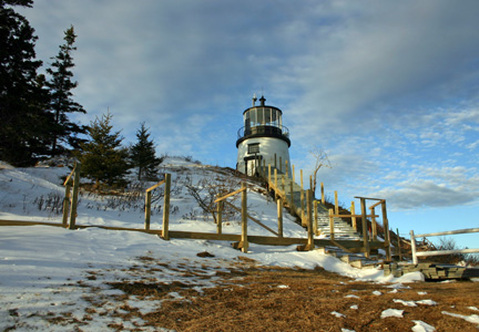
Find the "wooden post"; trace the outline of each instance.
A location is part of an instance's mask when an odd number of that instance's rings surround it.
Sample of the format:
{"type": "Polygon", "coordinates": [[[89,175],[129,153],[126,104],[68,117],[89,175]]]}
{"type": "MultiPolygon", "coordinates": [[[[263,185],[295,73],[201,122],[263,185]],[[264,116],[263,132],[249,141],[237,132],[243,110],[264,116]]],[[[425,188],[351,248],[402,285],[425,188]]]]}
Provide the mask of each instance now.
{"type": "Polygon", "coordinates": [[[283,201],[281,197],[280,196],[277,200],[277,205],[278,223],[278,231],[279,237],[283,237],[283,201]]]}
{"type": "Polygon", "coordinates": [[[263,159],[262,175],[263,178],[266,178],[266,161],[267,160],[263,159]]]}
{"type": "Polygon", "coordinates": [[[410,232],[411,244],[411,248],[412,254],[413,264],[418,264],[418,260],[416,254],[417,249],[416,248],[416,241],[415,237],[414,232],[412,229],[410,232]]]}
{"type": "Polygon", "coordinates": [[[321,200],[322,204],[325,204],[325,195],[324,188],[324,184],[325,183],[321,182],[321,200]]]}
{"type": "Polygon", "coordinates": [[[292,168],[292,179],[294,183],[295,181],[295,166],[293,163],[292,168]]]}
{"type": "Polygon", "coordinates": [[[286,198],[286,189],[285,180],[285,176],[286,175],[282,174],[281,179],[281,187],[282,185],[281,189],[283,192],[286,198]]]}
{"type": "Polygon", "coordinates": [[[271,176],[271,164],[268,164],[268,185],[270,185],[272,179],[271,176]]]}
{"type": "Polygon", "coordinates": [[[330,232],[330,236],[331,240],[333,240],[335,239],[334,226],[334,213],[333,209],[329,209],[329,218],[330,232]]]}
{"type": "Polygon", "coordinates": [[[308,231],[308,240],[307,244],[308,250],[313,250],[314,248],[314,231],[313,227],[312,208],[312,190],[308,189],[306,193],[307,199],[307,211],[308,231]]]}
{"type": "Polygon", "coordinates": [[[397,250],[398,248],[397,252],[399,261],[402,261],[402,257],[401,242],[400,234],[398,228],[397,229],[397,241],[398,243],[397,250]]]}
{"type": "Polygon", "coordinates": [[[278,181],[277,181],[278,176],[277,172],[278,174],[276,167],[274,170],[274,181],[275,191],[279,190],[278,189],[278,181]]]}
{"type": "Polygon", "coordinates": [[[280,165],[279,169],[280,173],[283,173],[283,169],[282,158],[280,155],[279,160],[279,167],[280,165]]]}
{"type": "Polygon", "coordinates": [[[383,225],[384,230],[385,234],[385,240],[384,244],[386,253],[386,259],[391,262],[391,246],[390,248],[391,241],[390,236],[388,219],[387,215],[386,202],[384,199],[381,204],[382,211],[383,225]]]}
{"type": "Polygon", "coordinates": [[[168,240],[169,240],[169,219],[170,201],[171,179],[171,174],[166,173],[165,176],[165,184],[164,201],[163,218],[162,235],[163,239],[168,240]]]}
{"type": "Polygon", "coordinates": [[[373,240],[377,240],[377,223],[375,213],[375,208],[373,207],[374,208],[370,208],[371,212],[371,216],[372,230],[372,238],[373,240]]]}
{"type": "Polygon", "coordinates": [[[289,171],[288,164],[288,160],[285,160],[285,171],[286,177],[289,177],[289,171]]]}
{"type": "Polygon", "coordinates": [[[248,220],[247,213],[247,187],[245,183],[243,181],[242,186],[242,206],[241,210],[242,220],[242,228],[241,241],[242,245],[241,249],[245,254],[248,250],[247,226],[247,218],[248,220]]]}
{"type": "Polygon", "coordinates": [[[274,168],[277,169],[278,168],[277,165],[277,156],[275,152],[274,157],[274,168]]]}
{"type": "Polygon", "coordinates": [[[339,215],[339,211],[338,198],[338,192],[336,191],[334,191],[335,207],[335,214],[339,215]]]}
{"type": "Polygon", "coordinates": [[[314,217],[313,215],[314,221],[313,225],[314,231],[314,233],[317,235],[319,235],[318,228],[318,201],[316,200],[314,200],[313,211],[314,209],[314,217]]]}
{"type": "Polygon", "coordinates": [[[366,209],[366,199],[364,198],[360,198],[361,211],[362,217],[362,227],[363,243],[365,252],[365,256],[370,259],[370,250],[368,236],[367,218],[366,209]]]}
{"type": "MultiPolygon", "coordinates": [[[[313,187],[313,178],[311,174],[310,177],[310,187],[309,187],[312,191],[313,187]]],[[[313,192],[312,192],[312,198],[314,201],[315,197],[315,193],[313,192]]]]}
{"type": "Polygon", "coordinates": [[[71,202],[70,203],[71,197],[71,186],[68,182],[65,186],[65,196],[63,202],[63,209],[62,222],[64,227],[67,228],[68,226],[68,218],[70,210],[70,206],[71,202]]]}
{"type": "Polygon", "coordinates": [[[225,202],[221,201],[217,203],[217,234],[222,234],[222,215],[224,203],[225,202]]]}
{"type": "Polygon", "coordinates": [[[152,195],[152,191],[146,191],[145,200],[145,221],[144,226],[145,230],[150,230],[151,211],[151,205],[152,195]]]}
{"type": "Polygon", "coordinates": [[[303,170],[301,168],[300,173],[300,183],[301,185],[300,196],[301,210],[300,208],[301,213],[300,218],[301,218],[301,222],[303,227],[307,226],[307,224],[304,215],[305,206],[304,197],[303,175],[303,170]]]}
{"type": "Polygon", "coordinates": [[[75,229],[77,213],[78,199],[79,190],[80,178],[80,163],[77,163],[75,167],[74,177],[73,181],[73,185],[72,198],[70,214],[70,222],[69,229],[75,229]]]}
{"type": "Polygon", "coordinates": [[[352,217],[351,216],[352,222],[352,226],[356,232],[357,230],[357,220],[355,214],[356,216],[355,209],[355,204],[353,200],[351,203],[351,207],[350,209],[352,217]]]}
{"type": "Polygon", "coordinates": [[[291,202],[291,206],[294,212],[296,209],[294,199],[293,182],[293,180],[290,180],[290,192],[291,202]]]}

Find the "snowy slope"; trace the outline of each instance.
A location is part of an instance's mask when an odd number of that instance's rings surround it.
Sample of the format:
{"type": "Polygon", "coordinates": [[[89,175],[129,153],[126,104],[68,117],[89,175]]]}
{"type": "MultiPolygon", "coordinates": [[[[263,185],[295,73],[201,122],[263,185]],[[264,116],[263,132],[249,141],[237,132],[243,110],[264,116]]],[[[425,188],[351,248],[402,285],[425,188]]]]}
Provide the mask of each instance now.
{"type": "MultiPolygon", "coordinates": [[[[42,226],[0,227],[0,332],[14,327],[16,331],[44,330],[61,331],[75,323],[80,324],[83,331],[109,330],[108,326],[118,320],[113,313],[122,310],[115,301],[115,296],[121,296],[121,292],[105,285],[107,281],[118,280],[136,281],[148,278],[151,282],[167,284],[180,281],[200,291],[205,287],[213,287],[218,278],[216,271],[228,271],[236,268],[244,255],[260,264],[311,269],[317,266],[354,278],[379,282],[393,281],[391,277],[384,277],[382,271],[374,269],[358,270],[332,257],[323,255],[316,251],[298,252],[296,246],[282,247],[251,245],[247,255],[235,250],[228,242],[196,240],[163,240],[153,235],[135,232],[114,231],[92,228],[71,231],[61,228],[42,226]],[[89,313],[88,308],[92,302],[101,300],[104,312],[89,313]],[[161,265],[162,269],[152,269],[147,276],[144,268],[140,274],[138,267],[146,267],[151,260],[161,265]],[[203,251],[215,256],[207,259],[196,256],[203,251]],[[61,317],[64,326],[57,322],[61,317]]],[[[61,212],[57,209],[63,197],[62,177],[70,173],[67,167],[15,168],[0,164],[0,219],[25,220],[61,221],[61,212]]],[[[171,229],[210,232],[217,231],[212,218],[201,210],[187,187],[194,188],[205,198],[211,186],[223,185],[227,188],[238,189],[241,181],[226,170],[189,163],[177,158],[167,160],[161,171],[172,173],[171,229]]],[[[113,197],[100,197],[83,193],[79,204],[77,224],[103,225],[142,228],[144,220],[143,196],[139,194],[120,199],[113,197]]],[[[248,205],[250,213],[271,228],[276,228],[276,205],[261,193],[261,188],[252,185],[248,193],[248,205]]],[[[293,222],[292,217],[286,215],[284,222],[285,236],[307,237],[305,230],[293,222]]],[[[161,194],[153,204],[152,229],[161,229],[161,194]]],[[[224,233],[240,234],[239,216],[234,215],[225,221],[224,233]]],[[[130,300],[129,305],[143,311],[153,310],[158,303],[130,300]]],[[[267,231],[250,222],[249,235],[270,235],[267,231]]],[[[130,322],[132,329],[143,322],[130,322]]],[[[138,192],[149,186],[154,182],[144,185],[138,192]]],[[[239,206],[239,199],[231,202],[239,206]]],[[[173,291],[171,297],[178,296],[173,291]]]]}

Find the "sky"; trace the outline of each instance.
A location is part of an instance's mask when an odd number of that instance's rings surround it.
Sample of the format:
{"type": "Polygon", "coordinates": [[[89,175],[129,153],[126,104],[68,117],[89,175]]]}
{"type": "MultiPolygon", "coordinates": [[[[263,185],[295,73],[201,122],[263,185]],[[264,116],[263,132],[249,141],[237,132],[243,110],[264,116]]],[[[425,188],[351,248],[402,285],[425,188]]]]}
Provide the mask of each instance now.
{"type": "Polygon", "coordinates": [[[38,37],[36,48],[37,56],[47,67],[63,42],[63,32],[72,24],[77,35],[74,74],[78,84],[73,98],[89,112],[74,119],[86,125],[109,110],[116,130],[121,130],[125,144],[135,142],[135,134],[143,120],[149,128],[159,154],[191,156],[205,164],[235,167],[237,130],[243,125],[242,112],[250,106],[253,93],[266,96],[266,104],[278,107],[283,111],[283,123],[289,128],[291,141],[290,156],[296,168],[310,175],[314,160],[311,150],[320,148],[328,155],[332,167],[320,169],[319,175],[330,198],[337,189],[341,204],[348,206],[355,196],[386,198],[391,227],[407,235],[411,229],[421,233],[479,226],[479,19],[479,2],[474,0],[454,1],[431,0],[417,1],[324,1],[310,0],[298,1],[150,0],[131,1],[121,0],[36,0],[33,8],[17,9],[29,19],[38,37]]]}

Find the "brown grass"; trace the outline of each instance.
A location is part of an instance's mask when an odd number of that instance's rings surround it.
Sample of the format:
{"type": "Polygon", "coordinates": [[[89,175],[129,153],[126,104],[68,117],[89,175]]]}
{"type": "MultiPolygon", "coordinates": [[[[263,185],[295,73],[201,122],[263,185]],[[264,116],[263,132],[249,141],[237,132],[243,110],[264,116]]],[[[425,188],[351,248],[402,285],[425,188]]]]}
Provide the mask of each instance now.
{"type": "Polygon", "coordinates": [[[199,293],[187,285],[180,283],[167,284],[129,283],[111,283],[110,285],[123,291],[128,295],[145,296],[152,300],[165,299],[160,309],[145,315],[134,310],[129,312],[125,319],[130,319],[132,315],[140,317],[151,326],[168,328],[179,331],[339,331],[343,328],[357,331],[410,331],[414,325],[413,320],[420,320],[436,327],[437,331],[477,331],[476,324],[442,314],[442,310],[467,315],[478,314],[467,307],[479,305],[479,290],[478,283],[465,281],[452,283],[421,283],[409,284],[410,289],[400,289],[398,293],[390,293],[392,289],[386,285],[355,281],[320,269],[312,270],[248,267],[221,274],[223,280],[214,288],[205,289],[203,293],[199,293]],[[429,299],[439,303],[434,306],[421,305],[409,307],[393,302],[394,298],[407,301],[429,299]],[[390,308],[405,310],[402,318],[380,318],[381,312],[390,308]],[[173,299],[167,295],[174,290],[182,295],[183,299],[173,299]],[[346,316],[338,318],[333,315],[334,311],[346,316]],[[359,298],[346,298],[348,294],[359,296],[359,298]],[[374,295],[372,291],[380,291],[382,295],[374,295]],[[427,292],[427,295],[419,295],[418,291],[427,292]],[[357,304],[358,309],[351,308],[357,304]]]}

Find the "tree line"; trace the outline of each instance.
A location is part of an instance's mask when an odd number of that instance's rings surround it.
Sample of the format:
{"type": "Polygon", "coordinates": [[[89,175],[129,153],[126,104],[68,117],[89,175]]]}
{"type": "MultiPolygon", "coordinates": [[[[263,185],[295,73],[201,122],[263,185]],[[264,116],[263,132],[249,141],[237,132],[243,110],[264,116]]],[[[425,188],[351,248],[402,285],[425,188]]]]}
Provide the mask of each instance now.
{"type": "Polygon", "coordinates": [[[137,133],[137,142],[129,148],[122,147],[122,138],[119,131],[114,131],[111,122],[112,116],[109,112],[85,126],[71,120],[72,114],[85,114],[86,110],[78,103],[73,100],[73,90],[78,86],[72,70],[74,67],[73,54],[76,49],[74,45],[77,37],[73,25],[64,31],[64,42],[59,47],[57,55],[50,58],[52,62],[45,71],[46,75],[38,72],[44,63],[36,58],[35,45],[38,38],[27,19],[16,11],[15,7],[33,7],[33,0],[0,0],[0,159],[15,166],[32,166],[40,160],[61,155],[74,155],[82,164],[82,175],[91,179],[97,187],[101,184],[116,185],[124,183],[124,178],[131,167],[138,167],[138,179],[154,176],[162,158],[156,156],[153,142],[149,137],[148,129],[143,122],[137,133]]]}

